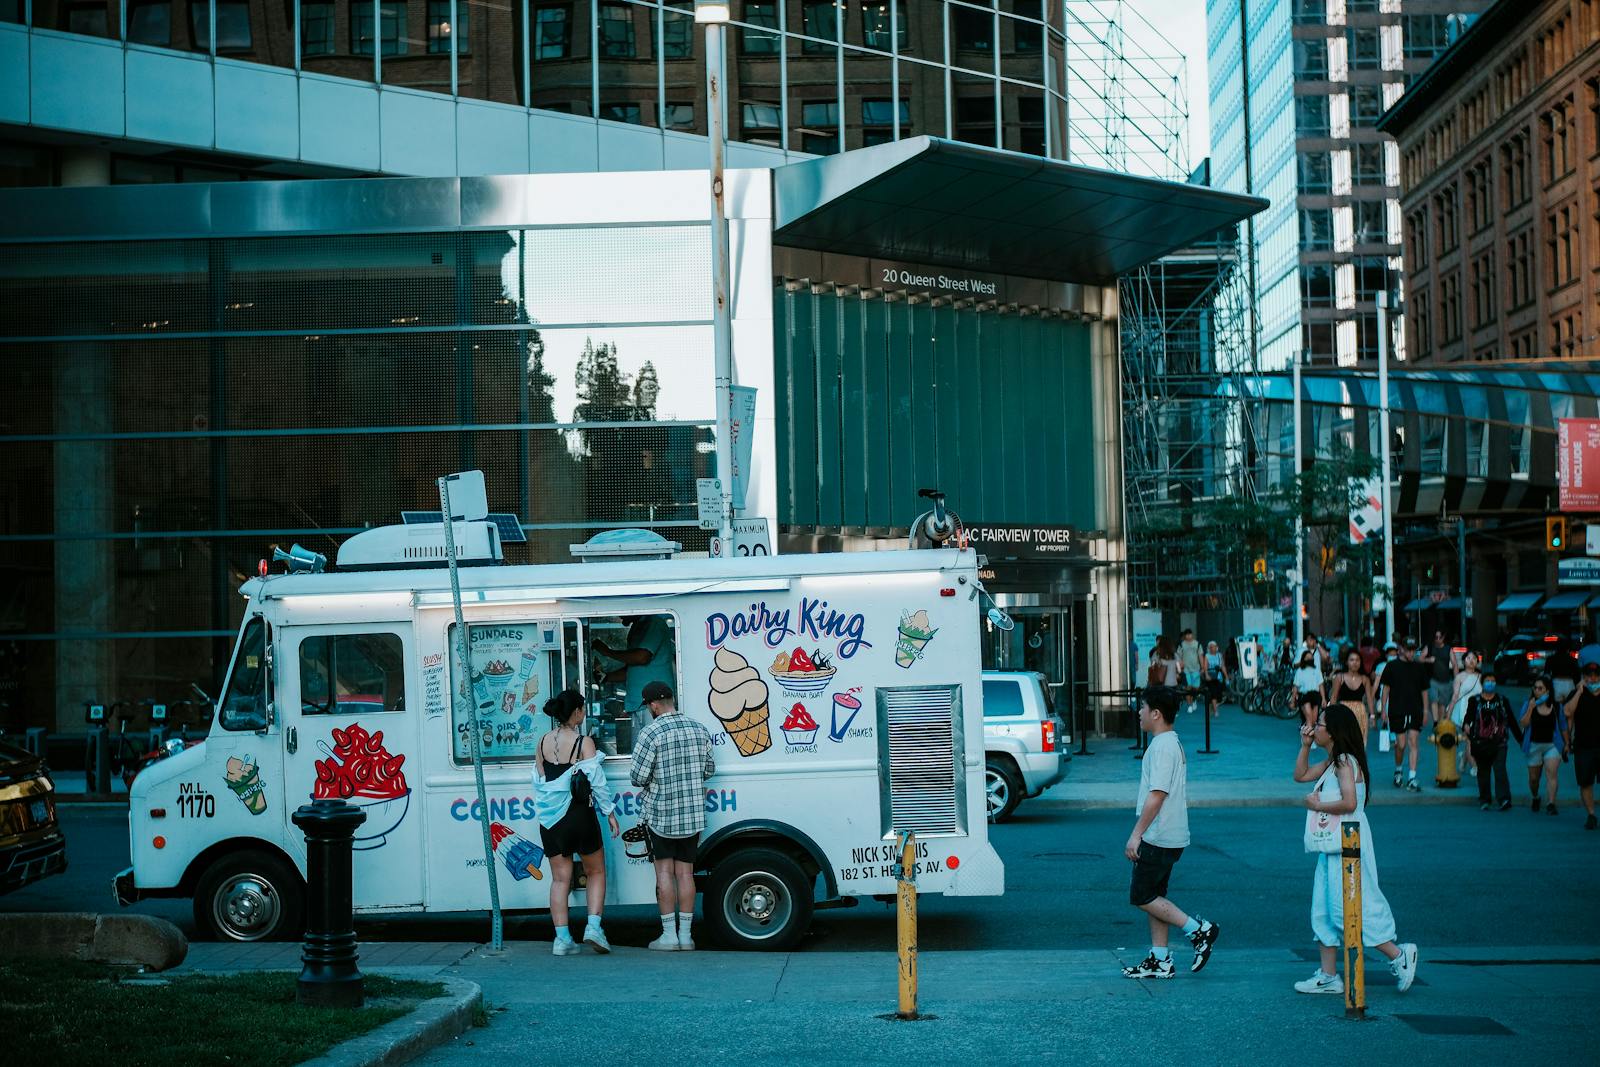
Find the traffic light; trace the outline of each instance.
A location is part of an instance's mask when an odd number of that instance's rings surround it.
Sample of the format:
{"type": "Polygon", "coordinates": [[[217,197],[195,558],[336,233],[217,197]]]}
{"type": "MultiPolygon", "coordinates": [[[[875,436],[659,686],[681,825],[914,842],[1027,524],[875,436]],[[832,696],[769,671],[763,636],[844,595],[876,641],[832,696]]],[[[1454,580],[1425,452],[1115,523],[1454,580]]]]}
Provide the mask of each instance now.
{"type": "Polygon", "coordinates": [[[1267,577],[1267,560],[1263,557],[1256,557],[1253,562],[1253,568],[1254,580],[1258,582],[1265,581],[1267,577]]]}
{"type": "Polygon", "coordinates": [[[1565,550],[1567,537],[1567,518],[1563,516],[1547,516],[1546,521],[1546,547],[1549,552],[1561,552],[1565,550]]]}

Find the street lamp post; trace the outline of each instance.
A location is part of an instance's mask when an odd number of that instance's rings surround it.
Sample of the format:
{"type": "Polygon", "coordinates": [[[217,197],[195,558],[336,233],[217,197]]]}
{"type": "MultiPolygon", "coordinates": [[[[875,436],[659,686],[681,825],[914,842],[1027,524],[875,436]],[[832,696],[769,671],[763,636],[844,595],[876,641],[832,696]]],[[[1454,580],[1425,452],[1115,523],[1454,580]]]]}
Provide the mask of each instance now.
{"type": "Polygon", "coordinates": [[[723,72],[726,26],[731,16],[729,0],[695,0],[695,21],[705,26],[705,46],[708,134],[710,153],[710,171],[715,403],[717,408],[716,441],[717,473],[720,483],[719,535],[724,556],[732,556],[733,479],[732,398],[733,359],[731,329],[730,279],[731,265],[724,182],[725,131],[724,127],[723,72]]]}
{"type": "Polygon", "coordinates": [[[1293,630],[1296,655],[1304,640],[1305,590],[1305,554],[1304,499],[1300,480],[1303,467],[1303,438],[1301,384],[1301,353],[1294,352],[1292,365],[1293,417],[1293,488],[1295,561],[1293,571],[1293,630]]]}
{"type": "Polygon", "coordinates": [[[1381,473],[1380,500],[1382,512],[1385,595],[1385,633],[1380,646],[1392,638],[1395,631],[1395,611],[1394,600],[1397,593],[1394,565],[1394,531],[1391,492],[1391,440],[1388,380],[1389,324],[1386,292],[1378,292],[1376,296],[1378,335],[1378,372],[1381,473]]]}

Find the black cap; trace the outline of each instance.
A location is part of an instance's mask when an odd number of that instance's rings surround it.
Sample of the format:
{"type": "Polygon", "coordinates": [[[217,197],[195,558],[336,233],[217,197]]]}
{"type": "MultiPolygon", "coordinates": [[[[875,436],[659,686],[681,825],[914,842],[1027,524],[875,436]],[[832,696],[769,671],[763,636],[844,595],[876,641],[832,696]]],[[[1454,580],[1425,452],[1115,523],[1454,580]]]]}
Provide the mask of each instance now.
{"type": "Polygon", "coordinates": [[[674,694],[670,687],[661,681],[653,681],[646,684],[641,695],[642,703],[646,704],[662,700],[673,700],[674,694]]]}

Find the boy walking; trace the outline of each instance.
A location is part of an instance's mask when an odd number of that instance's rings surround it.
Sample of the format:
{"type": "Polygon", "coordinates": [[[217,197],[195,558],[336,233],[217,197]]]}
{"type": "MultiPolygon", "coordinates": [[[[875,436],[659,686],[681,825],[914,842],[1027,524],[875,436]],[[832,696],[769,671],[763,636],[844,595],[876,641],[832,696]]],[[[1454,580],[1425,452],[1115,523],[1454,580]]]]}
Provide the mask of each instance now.
{"type": "Polygon", "coordinates": [[[1491,768],[1499,810],[1506,811],[1512,808],[1511,794],[1507,769],[1507,752],[1510,736],[1517,726],[1516,719],[1505,696],[1497,691],[1495,672],[1486,669],[1482,674],[1481,693],[1469,698],[1462,725],[1478,772],[1477,779],[1481,810],[1491,810],[1491,768]]]}
{"type": "Polygon", "coordinates": [[[1151,952],[1139,965],[1123,968],[1125,978],[1173,978],[1174,968],[1168,943],[1170,926],[1180,927],[1195,949],[1190,971],[1198,972],[1206,965],[1219,932],[1217,924],[1184,913],[1166,897],[1172,869],[1190,840],[1186,793],[1186,758],[1173,726],[1178,710],[1179,694],[1169,687],[1151,687],[1143,693],[1139,714],[1140,727],[1152,736],[1142,763],[1136,823],[1124,849],[1133,867],[1129,902],[1147,914],[1151,933],[1151,952]]]}

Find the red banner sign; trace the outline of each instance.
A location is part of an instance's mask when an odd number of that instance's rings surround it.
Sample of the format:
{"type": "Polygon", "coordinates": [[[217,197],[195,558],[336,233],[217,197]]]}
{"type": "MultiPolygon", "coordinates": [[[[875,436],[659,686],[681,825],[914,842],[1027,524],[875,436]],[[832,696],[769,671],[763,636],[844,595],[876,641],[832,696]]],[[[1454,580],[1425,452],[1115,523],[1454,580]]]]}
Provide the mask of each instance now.
{"type": "Polygon", "coordinates": [[[1578,418],[1563,418],[1558,420],[1559,445],[1558,460],[1559,508],[1563,511],[1600,511],[1600,419],[1578,418]]]}

